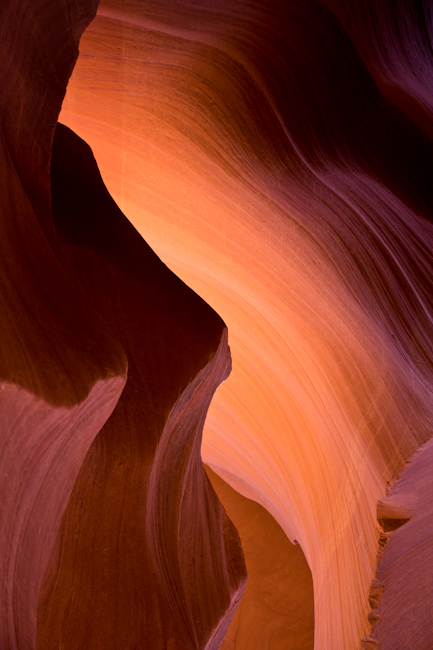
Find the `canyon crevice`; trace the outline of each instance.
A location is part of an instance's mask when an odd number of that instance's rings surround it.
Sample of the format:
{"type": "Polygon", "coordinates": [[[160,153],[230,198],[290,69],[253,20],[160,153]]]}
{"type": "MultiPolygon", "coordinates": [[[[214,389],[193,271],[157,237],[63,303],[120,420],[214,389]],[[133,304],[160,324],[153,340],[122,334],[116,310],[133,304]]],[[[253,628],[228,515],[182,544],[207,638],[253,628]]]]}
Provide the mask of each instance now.
{"type": "Polygon", "coordinates": [[[271,650],[288,641],[279,627],[290,609],[303,643],[318,650],[431,648],[431,465],[433,352],[432,3],[384,0],[222,0],[8,0],[1,5],[1,60],[0,419],[1,650],[196,649],[253,650],[259,642],[271,650]],[[259,547],[268,538],[270,558],[281,551],[276,527],[218,483],[221,479],[266,509],[297,548],[283,567],[260,582],[259,547]],[[240,538],[206,476],[202,460],[220,477],[213,479],[239,519],[240,538]],[[247,541],[251,585],[261,585],[234,614],[247,581],[241,535],[247,541]],[[261,639],[248,625],[259,600],[264,609],[261,639]],[[291,598],[282,594],[292,575],[291,598]]]}

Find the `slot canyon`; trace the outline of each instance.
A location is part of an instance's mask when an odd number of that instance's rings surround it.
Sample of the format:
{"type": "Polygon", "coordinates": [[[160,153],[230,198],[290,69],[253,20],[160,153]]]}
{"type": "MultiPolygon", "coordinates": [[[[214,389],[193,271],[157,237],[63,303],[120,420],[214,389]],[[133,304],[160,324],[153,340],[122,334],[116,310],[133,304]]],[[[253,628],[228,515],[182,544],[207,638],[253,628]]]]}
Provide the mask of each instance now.
{"type": "Polygon", "coordinates": [[[423,0],[2,0],[0,7],[1,150],[0,155],[0,650],[433,650],[433,1],[423,0]]]}

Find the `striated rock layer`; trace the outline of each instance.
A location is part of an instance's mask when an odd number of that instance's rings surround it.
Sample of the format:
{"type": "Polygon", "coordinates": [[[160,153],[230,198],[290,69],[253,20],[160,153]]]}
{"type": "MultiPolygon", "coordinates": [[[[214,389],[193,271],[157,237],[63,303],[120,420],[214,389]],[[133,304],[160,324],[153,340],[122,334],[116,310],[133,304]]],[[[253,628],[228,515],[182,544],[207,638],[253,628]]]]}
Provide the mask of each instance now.
{"type": "Polygon", "coordinates": [[[1,4],[0,108],[1,112],[0,173],[0,646],[4,650],[33,650],[37,648],[157,648],[218,648],[245,583],[245,565],[237,534],[205,476],[200,457],[201,431],[212,393],[231,370],[226,328],[215,312],[166,268],[118,209],[104,187],[89,147],[69,130],[56,124],[66,85],[76,59],[80,35],[94,15],[97,3],[87,0],[7,0],[1,4]]]}
{"type": "Polygon", "coordinates": [[[229,327],[234,371],[212,404],[204,433],[203,459],[238,491],[266,506],[292,541],[299,541],[313,574],[316,650],[355,650],[369,630],[369,589],[375,572],[379,532],[375,505],[411,454],[432,435],[433,205],[433,150],[429,131],[431,88],[431,13],[428,3],[374,1],[346,2],[220,0],[216,1],[102,0],[97,17],[82,39],[82,54],[72,78],[61,118],[91,143],[111,193],[164,261],[220,313],[229,327]]]}
{"type": "Polygon", "coordinates": [[[226,331],[217,315],[162,264],[115,205],[102,182],[89,147],[70,130],[58,124],[53,146],[51,175],[54,221],[67,259],[109,330],[118,338],[129,359],[128,381],[114,412],[96,438],[83,463],[67,507],[48,568],[40,602],[38,618],[38,648],[134,648],[139,646],[185,650],[218,647],[245,585],[245,570],[238,535],[219,503],[205,475],[200,455],[201,434],[207,409],[216,387],[227,377],[231,367],[226,331]]]}
{"type": "Polygon", "coordinates": [[[36,647],[36,620],[39,594],[45,569],[73,484],[93,439],[112,411],[125,384],[127,362],[121,347],[105,327],[75,277],[71,274],[58,242],[51,217],[49,169],[52,136],[68,78],[78,53],[77,46],[80,34],[97,9],[95,3],[71,7],[65,2],[44,3],[44,21],[35,19],[41,7],[33,2],[5,2],[1,4],[0,110],[1,114],[0,163],[0,460],[0,647],[9,650],[36,647]],[[47,26],[51,24],[51,39],[47,37],[47,26]]]}
{"type": "Polygon", "coordinates": [[[365,647],[395,650],[402,648],[415,648],[419,650],[429,650],[433,645],[433,632],[431,623],[433,618],[433,583],[432,579],[433,537],[433,439],[416,452],[385,498],[378,501],[377,516],[383,528],[383,549],[380,553],[380,561],[374,584],[378,598],[369,603],[373,608],[369,615],[373,628],[365,647]]]}

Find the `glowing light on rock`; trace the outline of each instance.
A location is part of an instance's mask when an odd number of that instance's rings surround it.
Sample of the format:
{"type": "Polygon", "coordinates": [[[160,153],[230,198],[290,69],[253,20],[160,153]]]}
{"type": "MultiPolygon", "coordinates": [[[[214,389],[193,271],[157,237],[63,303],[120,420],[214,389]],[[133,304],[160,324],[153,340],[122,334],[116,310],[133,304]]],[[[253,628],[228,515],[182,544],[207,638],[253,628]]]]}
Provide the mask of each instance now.
{"type": "MultiPolygon", "coordinates": [[[[375,504],[413,450],[431,435],[431,224],[428,220],[432,191],[427,169],[433,152],[418,129],[383,96],[335,16],[316,3],[235,3],[123,3],[121,9],[113,0],[102,2],[98,16],[82,39],[81,57],[70,84],[61,118],[91,142],[108,186],[127,215],[168,265],[218,312],[228,325],[234,372],[218,392],[209,412],[203,443],[203,459],[238,491],[266,506],[292,540],[299,540],[314,575],[316,648],[356,648],[368,629],[368,592],[375,570],[378,530],[375,504]]],[[[393,61],[404,60],[403,41],[395,45],[393,61]]],[[[401,91],[410,99],[413,88],[409,82],[401,91]]],[[[366,40],[361,53],[375,54],[366,40]]],[[[353,39],[357,47],[363,34],[353,39]]]]}

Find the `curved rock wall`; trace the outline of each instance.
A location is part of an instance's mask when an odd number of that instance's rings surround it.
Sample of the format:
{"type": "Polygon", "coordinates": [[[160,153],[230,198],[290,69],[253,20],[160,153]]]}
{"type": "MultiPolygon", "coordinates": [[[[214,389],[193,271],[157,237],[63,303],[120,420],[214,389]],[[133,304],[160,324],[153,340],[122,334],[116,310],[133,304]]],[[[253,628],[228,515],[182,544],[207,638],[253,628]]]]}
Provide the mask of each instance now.
{"type": "MultiPolygon", "coordinates": [[[[234,371],[210,407],[201,452],[203,459],[236,489],[265,506],[304,552],[314,578],[315,650],[363,648],[429,648],[429,550],[431,543],[428,443],[407,469],[413,489],[401,488],[383,498],[408,458],[432,436],[432,106],[431,3],[382,0],[265,1],[104,0],[80,44],[81,53],[63,106],[62,119],[91,144],[110,192],[157,254],[225,319],[230,335],[234,371]],[[413,518],[393,533],[383,527],[393,511],[404,521],[410,509],[413,518]],[[374,583],[378,543],[385,550],[374,583]],[[404,595],[424,581],[413,600],[404,595]]],[[[201,435],[211,396],[230,371],[227,330],[218,316],[164,266],[122,214],[105,189],[89,148],[66,127],[55,127],[81,34],[97,10],[94,0],[6,0],[1,5],[0,274],[0,413],[2,445],[0,459],[0,646],[6,649],[99,647],[218,648],[246,583],[239,538],[205,476],[200,459],[201,435]]]]}
{"type": "Polygon", "coordinates": [[[0,109],[0,546],[0,647],[5,650],[143,647],[179,649],[218,648],[246,582],[246,573],[239,538],[205,476],[200,456],[201,434],[208,406],[217,385],[227,377],[231,365],[226,329],[219,316],[162,263],[119,210],[103,184],[89,147],[66,127],[56,127],[58,114],[77,54],[80,35],[95,13],[96,2],[60,0],[5,1],[1,4],[0,109]]]}
{"type": "Polygon", "coordinates": [[[244,497],[234,490],[207,466],[206,472],[219,498],[239,533],[245,558],[248,574],[248,582],[244,593],[227,631],[221,650],[239,650],[243,648],[285,648],[285,650],[314,650],[314,598],[311,572],[299,545],[292,545],[281,528],[266,510],[256,502],[244,497]]]}
{"type": "Polygon", "coordinates": [[[58,125],[54,139],[51,172],[54,221],[66,259],[110,332],[120,341],[129,361],[127,384],[113,413],[95,439],[81,468],[59,530],[40,598],[38,618],[38,648],[102,648],[137,647],[144,643],[153,648],[192,649],[218,647],[245,585],[243,557],[237,533],[219,503],[204,473],[200,455],[202,428],[210,400],[218,384],[229,375],[231,364],[226,331],[218,316],[161,263],[116,206],[104,186],[89,147],[66,127],[58,125]]]}
{"type": "Polygon", "coordinates": [[[44,20],[38,20],[42,3],[5,1],[1,6],[0,108],[1,120],[0,155],[0,439],[0,647],[10,649],[35,648],[38,599],[44,572],[64,510],[80,467],[93,439],[112,411],[125,384],[127,363],[120,345],[105,328],[75,277],[70,273],[56,237],[51,217],[49,173],[52,137],[68,79],[78,54],[77,44],[81,33],[96,11],[95,2],[71,7],[65,2],[44,3],[44,20]]]}
{"type": "Polygon", "coordinates": [[[228,324],[234,371],[211,405],[204,435],[202,458],[236,489],[266,506],[291,539],[300,542],[312,571],[315,597],[315,648],[355,650],[370,628],[368,595],[375,570],[379,532],[375,505],[414,450],[432,435],[432,159],[429,101],[431,14],[428,3],[384,2],[336,2],[166,1],[103,0],[98,15],[82,40],[81,53],[60,118],[91,142],[108,187],[125,212],[166,263],[215,308],[228,324]]]}

